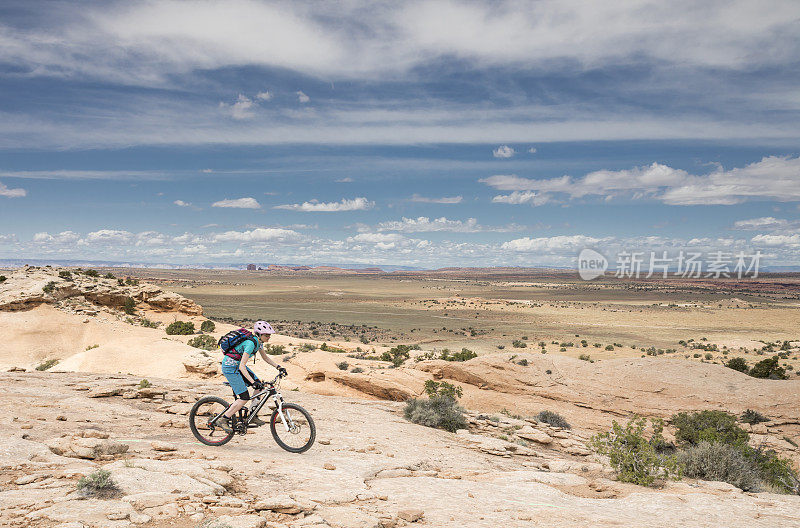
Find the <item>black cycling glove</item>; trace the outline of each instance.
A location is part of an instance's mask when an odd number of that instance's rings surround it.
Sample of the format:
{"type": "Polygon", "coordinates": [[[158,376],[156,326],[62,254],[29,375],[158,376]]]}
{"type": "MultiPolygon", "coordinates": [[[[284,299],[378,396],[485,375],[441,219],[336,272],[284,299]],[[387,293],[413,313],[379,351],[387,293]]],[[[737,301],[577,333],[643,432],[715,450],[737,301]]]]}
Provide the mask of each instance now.
{"type": "Polygon", "coordinates": [[[288,374],[287,369],[282,366],[278,366],[277,369],[281,377],[286,377],[288,374]]]}
{"type": "Polygon", "coordinates": [[[264,385],[262,381],[256,379],[252,385],[255,390],[262,390],[264,389],[264,385]]]}

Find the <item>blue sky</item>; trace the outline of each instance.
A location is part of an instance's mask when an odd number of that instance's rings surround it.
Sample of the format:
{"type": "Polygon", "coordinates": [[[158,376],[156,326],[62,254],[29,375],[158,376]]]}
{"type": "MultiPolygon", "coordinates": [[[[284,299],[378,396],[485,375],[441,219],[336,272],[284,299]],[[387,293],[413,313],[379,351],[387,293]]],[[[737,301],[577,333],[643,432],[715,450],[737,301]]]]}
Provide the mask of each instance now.
{"type": "Polygon", "coordinates": [[[762,251],[768,265],[800,264],[800,67],[800,6],[795,2],[602,2],[262,2],[239,0],[227,2],[19,2],[0,5],[0,258],[87,259],[186,264],[204,262],[352,263],[419,266],[570,265],[582,247],[595,247],[611,255],[622,250],[762,251]]]}

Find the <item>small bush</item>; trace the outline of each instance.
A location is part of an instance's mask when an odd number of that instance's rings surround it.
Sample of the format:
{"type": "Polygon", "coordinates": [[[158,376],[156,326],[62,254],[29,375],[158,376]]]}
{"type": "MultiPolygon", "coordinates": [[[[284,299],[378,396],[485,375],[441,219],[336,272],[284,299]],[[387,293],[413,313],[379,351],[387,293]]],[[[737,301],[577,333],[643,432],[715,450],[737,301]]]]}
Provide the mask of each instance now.
{"type": "Polygon", "coordinates": [[[779,366],[779,360],[778,356],[772,356],[774,357],[765,359],[755,364],[750,371],[749,375],[757,378],[779,380],[784,380],[788,378],[786,371],[783,367],[779,366]]]}
{"type": "Polygon", "coordinates": [[[141,388],[147,388],[152,386],[151,382],[148,382],[150,381],[146,379],[142,379],[139,384],[138,387],[141,388]]]}
{"type": "Polygon", "coordinates": [[[744,411],[740,418],[741,423],[755,424],[769,421],[769,419],[763,415],[756,411],[751,409],[746,409],[748,410],[744,411]]]}
{"type": "Polygon", "coordinates": [[[162,324],[159,322],[152,321],[146,318],[143,317],[139,319],[140,324],[144,327],[151,328],[157,328],[162,324]]]}
{"type": "Polygon", "coordinates": [[[345,362],[347,361],[344,361],[336,363],[337,368],[339,368],[339,370],[347,370],[349,367],[349,363],[345,362]]]}
{"type": "Polygon", "coordinates": [[[273,355],[282,355],[288,352],[283,345],[278,345],[264,344],[263,349],[266,354],[273,355]]]}
{"type": "Polygon", "coordinates": [[[723,411],[711,410],[703,410],[690,413],[683,412],[673,416],[671,422],[676,428],[675,439],[680,443],[690,445],[698,445],[702,442],[717,443],[724,443],[734,445],[746,444],[749,438],[749,434],[737,425],[735,416],[723,411]]]}
{"type": "Polygon", "coordinates": [[[136,305],[135,300],[131,297],[126,297],[124,302],[123,311],[128,315],[134,315],[136,310],[136,305]]]}
{"type": "Polygon", "coordinates": [[[743,373],[747,373],[749,369],[747,362],[744,358],[739,357],[733,358],[726,362],[725,366],[732,369],[743,373]]]}
{"type": "Polygon", "coordinates": [[[529,363],[527,359],[525,358],[523,358],[519,360],[515,363],[521,366],[528,366],[529,363]]]}
{"type": "Polygon", "coordinates": [[[519,340],[513,340],[511,345],[515,348],[527,348],[527,344],[525,341],[519,340]]]}
{"type": "Polygon", "coordinates": [[[355,367],[349,371],[352,373],[362,373],[365,371],[360,367],[355,367]]]}
{"type": "Polygon", "coordinates": [[[188,345],[199,349],[211,351],[216,350],[218,346],[216,339],[209,335],[204,335],[195,336],[187,342],[188,345]]]}
{"type": "Polygon", "coordinates": [[[93,278],[99,277],[99,272],[93,269],[89,269],[84,272],[84,275],[91,277],[95,277],[93,278]]]}
{"type": "Polygon", "coordinates": [[[138,279],[134,279],[130,277],[126,277],[125,282],[124,280],[125,285],[131,286],[135,286],[139,284],[139,283],[138,279]]]}
{"type": "Polygon", "coordinates": [[[114,279],[116,278],[113,274],[109,272],[104,277],[104,278],[109,279],[114,279]]]}
{"type": "Polygon", "coordinates": [[[109,471],[103,469],[99,469],[86,476],[81,477],[77,484],[77,490],[87,496],[93,496],[103,498],[109,498],[119,494],[119,489],[113,480],[109,471]]]}
{"type": "Polygon", "coordinates": [[[206,320],[201,323],[200,330],[203,332],[214,332],[215,328],[215,323],[210,320],[206,320]]]}
{"type": "Polygon", "coordinates": [[[557,413],[547,410],[545,410],[538,413],[534,418],[537,422],[541,422],[546,423],[551,426],[566,429],[571,429],[570,425],[565,418],[557,413]]]}
{"type": "Polygon", "coordinates": [[[398,367],[411,356],[409,351],[413,349],[411,345],[398,345],[392,348],[388,351],[381,354],[380,359],[383,361],[391,361],[395,367],[398,367]]]}
{"type": "Polygon", "coordinates": [[[47,294],[52,293],[55,289],[56,283],[53,281],[49,281],[44,287],[43,285],[42,291],[47,294]]]}
{"type": "Polygon", "coordinates": [[[59,272],[59,277],[65,280],[71,281],[72,279],[73,281],[71,272],[67,270],[64,270],[59,272]]]}
{"type": "Polygon", "coordinates": [[[615,349],[613,345],[607,345],[605,348],[606,351],[613,351],[615,349]]]}
{"type": "Polygon", "coordinates": [[[6,281],[7,279],[8,278],[4,275],[0,275],[0,283],[2,283],[6,281]]]}
{"type": "Polygon", "coordinates": [[[37,366],[36,365],[35,370],[40,371],[45,371],[51,368],[59,363],[59,359],[49,359],[44,361],[37,366]]]}
{"type": "Polygon", "coordinates": [[[704,441],[679,453],[678,460],[683,467],[685,476],[703,480],[727,482],[745,491],[757,491],[761,490],[760,481],[750,462],[736,446],[719,443],[710,443],[704,441]]]}
{"type": "Polygon", "coordinates": [[[195,333],[194,323],[190,322],[176,321],[167,326],[166,331],[166,335],[191,335],[195,333]]]}
{"type": "Polygon", "coordinates": [[[425,399],[412,399],[408,401],[404,410],[405,417],[413,423],[442,429],[452,432],[467,427],[467,421],[464,415],[464,410],[457,402],[457,398],[461,396],[461,388],[445,382],[435,382],[429,379],[424,386],[429,397],[425,399]]]}
{"type": "Polygon", "coordinates": [[[86,347],[85,351],[88,351],[97,348],[99,348],[100,345],[98,344],[93,344],[95,345],[90,345],[86,347]]]}
{"type": "Polygon", "coordinates": [[[477,353],[466,348],[462,348],[461,352],[456,352],[451,354],[448,349],[444,349],[441,354],[440,359],[448,361],[453,361],[462,362],[477,357],[477,353]]]}

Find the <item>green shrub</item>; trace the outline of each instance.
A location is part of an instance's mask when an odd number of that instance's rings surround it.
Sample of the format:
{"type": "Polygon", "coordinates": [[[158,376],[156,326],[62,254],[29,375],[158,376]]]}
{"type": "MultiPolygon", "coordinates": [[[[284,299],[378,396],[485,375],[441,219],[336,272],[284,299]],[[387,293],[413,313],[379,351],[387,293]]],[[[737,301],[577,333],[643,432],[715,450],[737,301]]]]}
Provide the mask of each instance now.
{"type": "Polygon", "coordinates": [[[409,345],[398,345],[392,348],[388,351],[382,353],[380,357],[381,361],[388,361],[392,362],[394,366],[398,367],[399,366],[410,357],[410,352],[413,348],[409,345]]]}
{"type": "Polygon", "coordinates": [[[765,359],[755,364],[750,371],[749,375],[757,378],[779,380],[784,380],[788,378],[786,371],[783,367],[779,366],[779,356],[773,356],[773,357],[765,359]]]}
{"type": "Polygon", "coordinates": [[[103,498],[109,498],[117,495],[120,491],[116,484],[113,480],[109,471],[103,469],[99,469],[86,476],[81,477],[77,484],[77,490],[82,494],[88,496],[93,496],[103,498]]]}
{"type": "Polygon", "coordinates": [[[283,345],[276,345],[266,344],[262,347],[265,353],[271,355],[282,355],[288,352],[283,345]]]}
{"type": "Polygon", "coordinates": [[[365,371],[360,367],[355,367],[349,371],[352,373],[361,373],[365,371]]]}
{"type": "Polygon", "coordinates": [[[118,286],[122,286],[126,283],[120,278],[118,278],[117,281],[118,286]]]}
{"type": "Polygon", "coordinates": [[[62,270],[58,274],[60,278],[70,281],[73,280],[71,272],[67,270],[62,270]]]}
{"type": "Polygon", "coordinates": [[[84,275],[91,277],[99,277],[99,272],[93,269],[89,269],[84,272],[84,275]]]}
{"type": "Polygon", "coordinates": [[[4,275],[0,275],[0,283],[2,283],[6,281],[7,279],[8,278],[4,275]]]}
{"type": "Polygon", "coordinates": [[[566,429],[571,429],[570,425],[565,418],[557,413],[547,410],[545,410],[538,413],[534,418],[537,422],[541,422],[546,423],[551,426],[566,429]]]}
{"type": "Polygon", "coordinates": [[[99,348],[100,345],[98,344],[94,344],[86,347],[85,351],[88,351],[97,348],[99,348]]]}
{"type": "Polygon", "coordinates": [[[190,322],[176,321],[167,326],[166,331],[166,335],[190,335],[195,333],[194,323],[190,322]]]}
{"type": "Polygon", "coordinates": [[[136,310],[136,304],[135,300],[131,297],[126,297],[124,303],[123,309],[124,313],[130,315],[134,315],[136,310]]]}
{"type": "Polygon", "coordinates": [[[147,388],[152,386],[151,382],[148,382],[150,381],[146,379],[142,379],[139,384],[138,387],[141,388],[147,388]]]}
{"type": "Polygon", "coordinates": [[[721,443],[710,443],[704,441],[679,453],[678,460],[683,468],[685,476],[703,480],[727,482],[745,491],[759,491],[761,487],[761,482],[751,463],[737,446],[721,443]]]}
{"type": "Polygon", "coordinates": [[[162,324],[159,322],[155,322],[143,317],[142,316],[139,320],[140,324],[144,327],[151,328],[156,328],[160,326],[162,324]]]}
{"type": "Polygon", "coordinates": [[[654,445],[662,441],[661,433],[662,423],[653,421],[654,434],[652,439],[645,438],[644,432],[646,425],[645,419],[636,417],[630,420],[624,428],[613,420],[611,431],[593,436],[591,440],[591,447],[600,454],[607,456],[620,481],[633,483],[644,486],[651,486],[657,478],[680,478],[680,468],[675,457],[659,455],[654,445]]]}
{"type": "Polygon", "coordinates": [[[440,359],[448,361],[453,361],[462,362],[477,357],[477,353],[474,352],[466,348],[462,348],[460,352],[453,353],[451,354],[448,349],[444,349],[441,354],[440,359]]]}
{"type": "Polygon", "coordinates": [[[527,359],[525,358],[523,358],[519,360],[515,363],[521,366],[528,366],[529,363],[527,359]]]}
{"type": "Polygon", "coordinates": [[[217,341],[213,336],[203,334],[192,338],[186,344],[195,348],[211,351],[216,350],[218,346],[217,341]]]}
{"type": "Polygon", "coordinates": [[[468,427],[464,413],[464,409],[457,402],[457,398],[461,396],[462,389],[446,382],[435,382],[429,379],[424,386],[428,395],[428,399],[412,399],[407,402],[404,412],[406,419],[417,424],[443,429],[451,432],[468,427]]]}
{"type": "Polygon", "coordinates": [[[527,348],[527,344],[525,341],[519,340],[516,340],[512,341],[512,346],[515,348],[527,348]]]}
{"type": "Polygon", "coordinates": [[[337,368],[339,368],[339,370],[347,370],[349,367],[349,363],[346,362],[346,361],[343,361],[336,363],[337,368]]]}
{"type": "Polygon", "coordinates": [[[49,359],[44,361],[37,366],[36,365],[35,370],[40,371],[45,371],[51,368],[59,363],[59,359],[49,359]]]}
{"type": "Polygon", "coordinates": [[[607,345],[605,348],[606,351],[613,351],[615,349],[613,345],[607,345]]]}
{"type": "Polygon", "coordinates": [[[735,416],[724,411],[712,410],[704,410],[690,413],[682,412],[673,416],[671,420],[672,424],[677,430],[675,434],[676,441],[682,444],[697,445],[702,442],[717,443],[724,443],[734,445],[746,444],[749,438],[749,434],[737,425],[735,416]]]}
{"type": "Polygon", "coordinates": [[[210,320],[206,320],[201,323],[200,330],[203,332],[214,332],[215,328],[215,323],[210,320]]]}
{"type": "Polygon", "coordinates": [[[733,358],[726,362],[725,366],[732,369],[743,373],[747,373],[749,369],[747,362],[744,358],[739,357],[733,358]]]}
{"type": "Polygon", "coordinates": [[[746,409],[748,410],[744,411],[740,418],[740,422],[751,424],[755,424],[769,421],[769,419],[763,415],[756,411],[751,409],[746,409]]]}
{"type": "Polygon", "coordinates": [[[54,281],[50,281],[42,288],[43,292],[48,294],[53,292],[55,289],[56,284],[54,281]]]}
{"type": "Polygon", "coordinates": [[[104,278],[109,279],[114,279],[116,278],[113,274],[109,272],[104,277],[104,278]]]}
{"type": "Polygon", "coordinates": [[[591,361],[590,355],[586,354],[581,354],[580,356],[579,354],[579,359],[585,361],[591,361]]]}

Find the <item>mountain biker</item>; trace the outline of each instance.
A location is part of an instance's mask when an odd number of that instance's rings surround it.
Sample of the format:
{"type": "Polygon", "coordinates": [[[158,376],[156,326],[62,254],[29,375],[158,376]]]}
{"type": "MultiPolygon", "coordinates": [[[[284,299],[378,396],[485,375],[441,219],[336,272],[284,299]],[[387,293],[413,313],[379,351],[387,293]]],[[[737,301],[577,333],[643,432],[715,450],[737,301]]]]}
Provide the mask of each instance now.
{"type": "MultiPolygon", "coordinates": [[[[223,430],[229,434],[233,432],[231,419],[250,399],[248,387],[252,386],[255,390],[261,390],[264,386],[252,370],[245,365],[256,352],[260,352],[261,357],[269,364],[277,369],[281,376],[286,376],[287,370],[275,362],[264,352],[263,343],[269,342],[270,336],[276,332],[267,321],[256,321],[253,330],[254,336],[243,341],[222,358],[222,373],[226,378],[237,397],[233,403],[224,413],[218,423],[223,430]]],[[[250,422],[258,426],[266,424],[257,417],[250,422]]]]}

